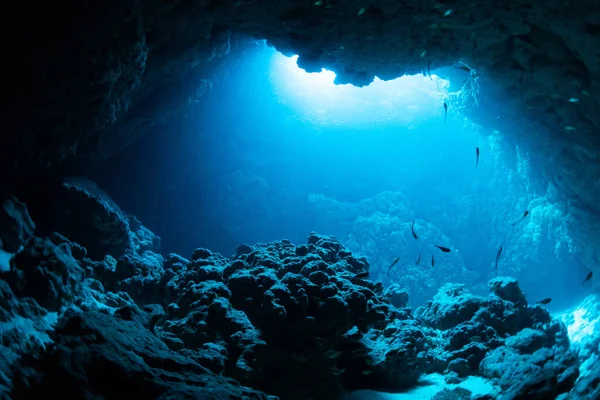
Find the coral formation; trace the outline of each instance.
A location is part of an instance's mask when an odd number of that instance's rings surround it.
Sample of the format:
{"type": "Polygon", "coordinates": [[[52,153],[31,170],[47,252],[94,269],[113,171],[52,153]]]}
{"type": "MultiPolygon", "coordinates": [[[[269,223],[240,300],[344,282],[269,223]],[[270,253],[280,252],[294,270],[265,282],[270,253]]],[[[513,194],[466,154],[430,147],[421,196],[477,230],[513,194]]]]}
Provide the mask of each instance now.
{"type": "MultiPolygon", "coordinates": [[[[367,277],[371,267],[365,258],[355,256],[335,238],[312,233],[305,244],[295,245],[286,240],[254,245],[241,245],[231,259],[199,247],[188,260],[174,253],[164,257],[148,249],[93,261],[85,248],[59,233],[53,233],[47,237],[32,237],[12,260],[10,271],[0,274],[2,347],[0,353],[3,358],[0,391],[14,398],[34,398],[44,396],[120,398],[126,389],[129,396],[149,398],[266,399],[273,395],[283,399],[338,398],[345,390],[399,390],[414,387],[425,373],[444,373],[447,382],[459,382],[470,376],[483,376],[501,387],[505,399],[547,399],[585,388],[575,383],[579,375],[579,359],[570,346],[565,325],[539,306],[529,306],[515,279],[500,277],[490,281],[491,296],[475,296],[462,285],[446,284],[431,301],[414,312],[406,307],[409,295],[397,285],[387,288],[367,277]]],[[[436,398],[469,398],[466,389],[439,392],[436,398]]],[[[107,203],[101,198],[94,198],[99,206],[107,203]]],[[[136,236],[132,231],[123,237],[136,236]]]]}

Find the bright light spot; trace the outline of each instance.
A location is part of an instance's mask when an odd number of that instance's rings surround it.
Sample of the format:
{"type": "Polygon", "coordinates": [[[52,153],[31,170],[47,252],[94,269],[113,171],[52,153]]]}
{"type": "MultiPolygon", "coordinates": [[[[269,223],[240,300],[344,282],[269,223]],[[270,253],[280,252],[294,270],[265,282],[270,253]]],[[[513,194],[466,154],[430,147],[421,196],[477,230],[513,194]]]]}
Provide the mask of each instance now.
{"type": "Polygon", "coordinates": [[[0,271],[6,271],[10,270],[10,259],[12,258],[13,254],[8,253],[2,250],[0,250],[0,271]]]}
{"type": "Polygon", "coordinates": [[[578,309],[572,313],[574,320],[573,324],[568,327],[568,332],[569,336],[573,342],[581,342],[584,338],[593,334],[595,326],[598,321],[598,318],[590,321],[586,317],[588,313],[586,309],[578,309]]]}
{"type": "Polygon", "coordinates": [[[599,334],[600,332],[596,332],[596,327],[600,328],[598,324],[600,321],[600,304],[598,299],[593,295],[587,297],[575,310],[566,313],[560,316],[560,319],[566,324],[569,338],[572,343],[580,343],[594,336],[594,334],[599,334]]]}
{"type": "Polygon", "coordinates": [[[337,85],[333,83],[336,76],[334,72],[325,70],[319,73],[308,73],[297,66],[297,56],[287,58],[280,53],[275,53],[272,59],[271,70],[271,79],[280,102],[294,109],[300,118],[321,125],[349,125],[358,126],[362,125],[375,126],[400,124],[405,127],[434,117],[443,120],[444,111],[442,105],[448,94],[449,82],[434,75],[430,77],[422,75],[406,76],[389,81],[383,81],[377,78],[368,86],[360,88],[350,85],[337,85]]]}

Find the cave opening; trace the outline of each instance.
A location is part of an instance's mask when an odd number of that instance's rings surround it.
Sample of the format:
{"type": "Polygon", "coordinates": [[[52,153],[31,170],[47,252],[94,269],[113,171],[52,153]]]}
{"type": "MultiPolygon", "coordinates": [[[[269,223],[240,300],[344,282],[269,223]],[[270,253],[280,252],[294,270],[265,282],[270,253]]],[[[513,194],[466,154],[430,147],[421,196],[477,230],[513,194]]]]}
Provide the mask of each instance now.
{"type": "Polygon", "coordinates": [[[300,244],[311,230],[337,237],[353,251],[367,256],[374,268],[373,277],[409,287],[412,305],[425,304],[445,281],[460,281],[476,293],[487,293],[486,282],[499,274],[515,275],[530,298],[554,297],[550,309],[560,310],[575,305],[587,292],[580,292],[580,280],[570,279],[573,273],[585,276],[569,227],[568,208],[554,187],[533,164],[529,150],[505,139],[505,133],[473,123],[462,111],[477,99],[478,79],[461,64],[388,81],[376,80],[368,86],[334,85],[334,72],[309,73],[297,66],[297,58],[285,56],[270,47],[261,47],[214,87],[201,104],[203,108],[179,126],[171,126],[153,136],[112,160],[93,178],[123,207],[161,236],[165,251],[190,255],[198,245],[229,256],[240,243],[267,242],[284,238],[300,244]],[[386,276],[385,265],[398,255],[403,255],[398,269],[411,273],[391,280],[386,276]],[[410,226],[414,219],[419,232],[429,239],[412,240],[410,226]],[[439,255],[433,244],[445,244],[454,250],[447,255],[439,255]],[[495,256],[501,245],[504,250],[496,271],[495,256]],[[430,267],[434,256],[435,269],[424,269],[422,263],[430,267]],[[528,217],[515,223],[527,209],[528,217]]]}

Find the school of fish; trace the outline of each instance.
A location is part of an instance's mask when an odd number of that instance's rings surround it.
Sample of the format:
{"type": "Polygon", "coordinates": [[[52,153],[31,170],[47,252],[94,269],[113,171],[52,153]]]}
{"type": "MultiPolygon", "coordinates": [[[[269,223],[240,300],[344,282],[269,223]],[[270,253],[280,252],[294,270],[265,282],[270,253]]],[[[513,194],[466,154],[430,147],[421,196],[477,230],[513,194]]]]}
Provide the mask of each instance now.
{"type": "MultiPolygon", "coordinates": [[[[504,249],[505,243],[502,243],[499,248],[496,254],[495,265],[495,270],[497,271],[502,254],[504,249]]],[[[513,227],[526,218],[529,214],[529,210],[525,210],[521,216],[510,225],[513,227]]],[[[418,241],[419,237],[415,230],[415,220],[412,221],[411,228],[411,232],[414,239],[418,241]]],[[[448,253],[452,251],[450,248],[433,243],[442,253],[448,253]]],[[[393,267],[397,265],[399,261],[399,257],[396,257],[388,267],[388,277],[393,267]]],[[[443,104],[444,110],[444,124],[447,120],[448,106],[444,100],[443,104]]],[[[480,156],[480,151],[479,147],[476,147],[476,159],[475,168],[478,167],[480,156]]],[[[535,303],[545,305],[551,302],[552,298],[546,298],[535,303]]],[[[584,284],[592,279],[593,274],[590,270],[582,284],[584,284]]],[[[419,265],[421,260],[421,252],[419,252],[415,265],[419,265]]],[[[435,268],[435,258],[432,253],[431,260],[431,266],[435,268]]],[[[427,73],[431,79],[430,62],[427,67],[427,73]]]]}

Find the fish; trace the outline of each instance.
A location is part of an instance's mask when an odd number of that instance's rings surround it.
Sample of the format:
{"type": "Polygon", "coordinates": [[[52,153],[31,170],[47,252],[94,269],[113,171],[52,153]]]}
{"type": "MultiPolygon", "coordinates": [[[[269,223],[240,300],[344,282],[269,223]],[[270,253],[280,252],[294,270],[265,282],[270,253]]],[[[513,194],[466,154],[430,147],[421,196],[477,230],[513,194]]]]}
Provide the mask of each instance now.
{"type": "Polygon", "coordinates": [[[368,271],[364,271],[357,274],[353,277],[353,279],[355,278],[364,279],[368,277],[369,276],[369,272],[368,271]]]}
{"type": "Polygon", "coordinates": [[[540,304],[545,305],[549,304],[552,300],[552,298],[545,298],[535,303],[536,304],[540,304]]]}
{"type": "Polygon", "coordinates": [[[503,245],[501,245],[498,251],[496,257],[495,268],[497,271],[498,267],[498,263],[502,253],[503,249],[503,245]]]}
{"type": "Polygon", "coordinates": [[[530,211],[526,210],[521,217],[512,224],[513,226],[519,222],[524,219],[528,216],[529,212],[530,211]]]}
{"type": "Polygon", "coordinates": [[[433,254],[432,256],[431,263],[432,267],[436,266],[435,265],[435,262],[433,254]]]}
{"type": "Polygon", "coordinates": [[[367,348],[361,347],[363,348],[359,348],[352,351],[352,354],[358,357],[364,357],[371,351],[367,348]]]}
{"type": "Polygon", "coordinates": [[[324,353],[326,357],[330,359],[334,359],[338,357],[342,354],[342,352],[337,350],[328,350],[328,351],[324,353]]]}
{"type": "Polygon", "coordinates": [[[479,147],[476,147],[476,169],[478,166],[479,158],[480,154],[480,150],[479,147]]]}
{"type": "Polygon", "coordinates": [[[440,246],[436,244],[433,245],[435,246],[443,252],[447,253],[452,251],[448,248],[443,246],[440,246]]]}
{"type": "Polygon", "coordinates": [[[464,65],[459,65],[461,66],[455,66],[455,68],[465,71],[470,73],[471,71],[471,69],[464,65]]]}
{"type": "Polygon", "coordinates": [[[420,265],[419,264],[421,260],[421,252],[419,252],[418,257],[416,261],[416,265],[420,265]]]}
{"type": "Polygon", "coordinates": [[[332,368],[332,371],[333,375],[337,376],[341,375],[345,372],[346,368],[345,366],[344,368],[340,369],[336,368],[332,368]]]}
{"type": "Polygon", "coordinates": [[[372,373],[374,371],[370,370],[362,370],[362,375],[368,375],[372,373]]]}
{"type": "Polygon", "coordinates": [[[593,271],[590,271],[587,275],[584,281],[583,280],[583,284],[584,284],[591,279],[593,275],[593,271]]]}
{"type": "Polygon", "coordinates": [[[432,79],[430,69],[431,65],[431,61],[429,61],[427,65],[427,69],[428,75],[430,79],[431,81],[432,79]]]}
{"type": "Polygon", "coordinates": [[[446,122],[447,116],[448,107],[446,102],[444,102],[443,105],[445,112],[444,118],[444,122],[446,122]]]}
{"type": "Polygon", "coordinates": [[[418,237],[414,229],[415,220],[413,220],[411,227],[412,234],[415,240],[419,239],[418,238],[418,237]]]}
{"type": "Polygon", "coordinates": [[[390,270],[398,263],[399,259],[399,257],[396,257],[392,262],[390,266],[388,268],[388,278],[390,275],[390,270]]]}

